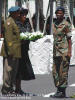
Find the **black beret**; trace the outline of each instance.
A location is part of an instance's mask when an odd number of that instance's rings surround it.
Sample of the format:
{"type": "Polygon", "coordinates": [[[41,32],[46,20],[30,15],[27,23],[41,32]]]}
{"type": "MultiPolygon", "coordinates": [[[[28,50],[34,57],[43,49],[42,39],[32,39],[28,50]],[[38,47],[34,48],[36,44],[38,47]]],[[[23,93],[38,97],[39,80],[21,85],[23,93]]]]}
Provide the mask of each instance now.
{"type": "Polygon", "coordinates": [[[63,11],[64,14],[65,12],[65,11],[64,7],[60,6],[61,7],[57,7],[56,11],[54,12],[57,13],[57,11],[63,11]]]}
{"type": "Polygon", "coordinates": [[[28,13],[28,9],[21,8],[20,11],[21,16],[23,14],[27,15],[28,13]]]}

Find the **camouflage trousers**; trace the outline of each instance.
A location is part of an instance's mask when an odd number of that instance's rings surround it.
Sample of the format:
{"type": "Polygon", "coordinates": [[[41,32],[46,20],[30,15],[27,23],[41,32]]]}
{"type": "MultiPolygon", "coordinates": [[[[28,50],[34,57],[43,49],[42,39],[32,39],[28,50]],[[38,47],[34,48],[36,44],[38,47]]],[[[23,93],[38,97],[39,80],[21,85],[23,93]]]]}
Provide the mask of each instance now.
{"type": "Polygon", "coordinates": [[[54,83],[57,88],[59,87],[64,88],[68,87],[67,86],[68,80],[68,72],[69,68],[70,58],[67,56],[66,55],[64,60],[62,56],[58,56],[60,57],[53,57],[53,68],[52,75],[53,73],[54,83]]]}

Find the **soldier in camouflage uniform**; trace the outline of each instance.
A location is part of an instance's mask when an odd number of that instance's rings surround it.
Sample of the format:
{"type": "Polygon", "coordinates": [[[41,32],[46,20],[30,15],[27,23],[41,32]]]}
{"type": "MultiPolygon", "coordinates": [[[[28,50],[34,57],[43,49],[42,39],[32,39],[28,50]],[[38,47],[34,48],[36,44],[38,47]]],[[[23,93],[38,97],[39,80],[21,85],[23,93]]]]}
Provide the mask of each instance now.
{"type": "Polygon", "coordinates": [[[56,15],[57,19],[56,20],[53,24],[53,35],[54,39],[53,50],[53,72],[52,70],[55,85],[57,88],[57,92],[53,95],[51,95],[51,97],[56,98],[62,98],[66,96],[65,90],[66,90],[67,85],[68,81],[67,83],[68,77],[68,73],[70,60],[71,54],[71,24],[64,19],[64,13],[65,11],[63,7],[58,7],[56,11],[56,15]]]}
{"type": "Polygon", "coordinates": [[[21,58],[21,47],[20,38],[20,34],[19,29],[15,22],[15,21],[18,17],[19,15],[19,11],[20,7],[14,6],[16,7],[11,7],[9,10],[10,15],[5,22],[4,26],[5,30],[4,35],[4,40],[1,51],[1,56],[3,56],[3,80],[2,91],[1,89],[2,94],[9,94],[11,93],[12,94],[16,92],[13,90],[13,86],[16,78],[17,70],[19,62],[19,58],[21,58]]]}

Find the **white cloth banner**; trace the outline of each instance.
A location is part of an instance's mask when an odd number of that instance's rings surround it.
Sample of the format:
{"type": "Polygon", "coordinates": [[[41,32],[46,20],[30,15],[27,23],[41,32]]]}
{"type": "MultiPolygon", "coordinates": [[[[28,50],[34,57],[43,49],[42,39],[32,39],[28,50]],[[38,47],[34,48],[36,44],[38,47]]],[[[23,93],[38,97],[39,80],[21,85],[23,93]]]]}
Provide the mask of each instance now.
{"type": "Polygon", "coordinates": [[[38,41],[32,42],[30,44],[30,48],[29,53],[33,68],[35,74],[47,74],[51,71],[49,70],[52,70],[52,66],[53,60],[52,61],[53,51],[53,36],[52,35],[48,36],[48,35],[42,38],[37,40],[38,41]]]}
{"type": "MultiPolygon", "coordinates": [[[[4,83],[3,82],[3,78],[2,80],[3,76],[3,58],[4,57],[0,56],[0,84],[4,83]]],[[[2,42],[4,41],[0,41],[0,51],[1,53],[2,42]]]]}
{"type": "Polygon", "coordinates": [[[75,65],[75,28],[72,32],[72,39],[71,37],[72,43],[72,56],[70,61],[70,65],[75,65]]]}

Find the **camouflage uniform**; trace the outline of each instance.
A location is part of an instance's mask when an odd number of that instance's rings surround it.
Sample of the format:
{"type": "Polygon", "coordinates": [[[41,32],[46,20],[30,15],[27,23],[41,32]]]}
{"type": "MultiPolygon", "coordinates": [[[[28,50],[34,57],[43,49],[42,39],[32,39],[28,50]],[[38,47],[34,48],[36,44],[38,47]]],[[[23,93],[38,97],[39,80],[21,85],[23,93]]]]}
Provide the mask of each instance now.
{"type": "Polygon", "coordinates": [[[70,59],[67,55],[68,51],[68,43],[67,38],[71,37],[71,33],[70,30],[71,32],[71,27],[70,23],[68,23],[64,18],[63,21],[59,24],[56,22],[54,22],[53,27],[53,32],[54,30],[53,34],[54,38],[53,53],[53,72],[52,70],[55,85],[57,88],[61,87],[62,88],[66,88],[67,87],[67,83],[68,73],[69,67],[70,59]],[[70,33],[65,33],[64,29],[67,28],[68,28],[69,32],[70,33]]]}

